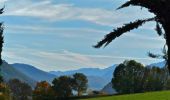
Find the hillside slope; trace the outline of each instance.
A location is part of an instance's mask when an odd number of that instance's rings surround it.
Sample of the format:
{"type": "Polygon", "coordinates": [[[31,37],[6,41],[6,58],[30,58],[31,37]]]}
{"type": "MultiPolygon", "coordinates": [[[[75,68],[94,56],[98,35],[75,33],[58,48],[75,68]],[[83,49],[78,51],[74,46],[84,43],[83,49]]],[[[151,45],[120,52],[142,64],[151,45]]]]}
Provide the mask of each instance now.
{"type": "Polygon", "coordinates": [[[112,88],[112,83],[110,81],[101,91],[105,93],[110,95],[118,93],[112,88]]]}
{"type": "Polygon", "coordinates": [[[34,87],[36,85],[36,81],[33,79],[29,77],[23,73],[18,70],[14,68],[6,62],[4,60],[3,63],[1,66],[2,70],[2,74],[5,81],[9,81],[7,80],[16,78],[22,81],[27,83],[31,86],[34,87]]]}
{"type": "Polygon", "coordinates": [[[11,64],[14,68],[18,70],[31,78],[37,81],[44,81],[45,80],[49,82],[50,84],[55,77],[56,79],[56,75],[51,74],[49,73],[36,68],[36,67],[26,64],[16,63],[15,64],[11,64]]]}

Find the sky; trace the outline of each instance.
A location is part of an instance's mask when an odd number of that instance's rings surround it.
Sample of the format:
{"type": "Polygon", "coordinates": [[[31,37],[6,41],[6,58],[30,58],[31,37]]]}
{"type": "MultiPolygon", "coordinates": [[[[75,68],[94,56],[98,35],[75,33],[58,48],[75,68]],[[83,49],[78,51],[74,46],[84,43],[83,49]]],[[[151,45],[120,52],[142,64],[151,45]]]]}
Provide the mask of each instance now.
{"type": "Polygon", "coordinates": [[[129,60],[133,59],[146,65],[157,62],[162,61],[162,59],[153,59],[148,57],[147,52],[160,53],[165,42],[163,38],[158,36],[155,31],[155,22],[147,23],[138,29],[129,32],[124,34],[120,37],[115,40],[105,48],[96,49],[92,47],[94,45],[104,37],[104,36],[115,28],[129,22],[137,19],[141,19],[153,17],[154,15],[150,13],[146,9],[138,7],[132,7],[126,8],[119,10],[115,10],[127,0],[0,0],[0,7],[6,6],[3,15],[0,16],[0,21],[4,23],[4,41],[5,41],[2,55],[4,60],[11,64],[14,63],[22,63],[29,64],[35,66],[40,69],[46,71],[63,71],[89,67],[94,68],[105,68],[117,64],[121,63],[125,60],[129,60]]]}

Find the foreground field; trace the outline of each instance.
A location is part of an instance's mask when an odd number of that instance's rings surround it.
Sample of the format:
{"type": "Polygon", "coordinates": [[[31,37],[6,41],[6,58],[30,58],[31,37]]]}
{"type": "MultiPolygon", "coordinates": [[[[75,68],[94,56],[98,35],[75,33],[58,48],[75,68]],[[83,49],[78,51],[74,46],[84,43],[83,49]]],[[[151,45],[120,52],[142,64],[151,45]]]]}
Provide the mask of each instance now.
{"type": "Polygon", "coordinates": [[[163,91],[159,92],[155,92],[141,93],[137,94],[123,95],[115,96],[101,97],[94,98],[82,99],[80,100],[170,100],[170,91],[163,91]]]}

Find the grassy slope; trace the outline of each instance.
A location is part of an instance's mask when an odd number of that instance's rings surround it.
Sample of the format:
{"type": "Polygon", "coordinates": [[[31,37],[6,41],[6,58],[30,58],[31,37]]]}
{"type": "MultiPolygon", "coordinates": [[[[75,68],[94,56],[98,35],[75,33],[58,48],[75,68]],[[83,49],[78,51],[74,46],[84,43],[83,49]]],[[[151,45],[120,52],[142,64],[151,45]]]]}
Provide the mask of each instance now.
{"type": "Polygon", "coordinates": [[[152,92],[144,93],[134,94],[126,95],[112,96],[105,97],[93,98],[89,99],[91,98],[85,99],[80,99],[83,100],[170,100],[170,91],[162,91],[160,92],[152,92]]]}

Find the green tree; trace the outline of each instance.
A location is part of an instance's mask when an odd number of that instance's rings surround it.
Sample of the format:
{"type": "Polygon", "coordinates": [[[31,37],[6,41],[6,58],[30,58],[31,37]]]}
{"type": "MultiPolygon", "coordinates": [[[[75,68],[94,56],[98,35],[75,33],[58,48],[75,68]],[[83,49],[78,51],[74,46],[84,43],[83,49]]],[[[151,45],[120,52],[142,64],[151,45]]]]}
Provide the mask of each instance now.
{"type": "Polygon", "coordinates": [[[161,68],[153,66],[153,67],[150,68],[146,67],[145,69],[145,73],[147,73],[147,77],[146,75],[143,79],[144,83],[143,86],[145,91],[158,91],[166,89],[166,85],[168,82],[168,77],[165,76],[167,76],[166,74],[166,70],[163,68],[161,68]]]}
{"type": "Polygon", "coordinates": [[[32,88],[26,83],[19,81],[21,80],[16,79],[12,79],[8,81],[8,85],[12,93],[13,99],[14,100],[29,100],[29,99],[32,95],[32,88]]]}
{"type": "Polygon", "coordinates": [[[113,88],[116,89],[117,92],[120,93],[124,94],[125,93],[134,93],[150,91],[157,91],[169,89],[169,86],[168,86],[170,82],[169,80],[169,76],[168,69],[166,68],[161,68],[154,66],[147,66],[145,67],[141,64],[133,60],[129,60],[131,61],[125,61],[117,66],[114,71],[112,80],[113,88]]]}
{"type": "Polygon", "coordinates": [[[142,79],[143,75],[144,67],[143,65],[133,60],[129,60],[131,61],[125,61],[121,64],[118,65],[115,70],[113,74],[112,82],[113,86],[114,89],[119,93],[133,93],[142,92],[143,88],[142,86],[143,82],[142,84],[142,79]]]}
{"type": "Polygon", "coordinates": [[[73,81],[71,77],[65,76],[60,76],[59,78],[55,78],[52,82],[52,87],[54,91],[58,98],[58,99],[61,98],[67,98],[73,95],[72,92],[72,85],[73,81]]]}
{"type": "Polygon", "coordinates": [[[165,86],[166,91],[167,90],[170,90],[170,79],[169,77],[165,86]]]}
{"type": "Polygon", "coordinates": [[[38,82],[33,92],[33,100],[54,100],[55,96],[54,92],[51,86],[48,82],[44,81],[40,81],[42,82],[38,82]]]}
{"type": "Polygon", "coordinates": [[[81,73],[80,73],[75,73],[73,76],[74,83],[73,88],[76,92],[77,91],[78,94],[76,95],[81,96],[83,92],[86,92],[87,88],[88,83],[87,85],[88,81],[87,77],[83,74],[81,73]]]}
{"type": "MultiPolygon", "coordinates": [[[[130,6],[138,6],[146,8],[149,12],[154,14],[156,16],[152,18],[140,19],[139,19],[133,22],[128,23],[121,27],[119,27],[116,29],[115,29],[104,37],[104,39],[103,39],[94,46],[95,48],[99,48],[104,45],[106,46],[116,38],[120,36],[124,33],[128,32],[141,26],[145,23],[151,21],[155,21],[156,23],[156,30],[159,36],[164,36],[166,42],[165,46],[168,47],[169,44],[168,39],[168,34],[170,34],[170,0],[130,0],[128,1],[118,8],[119,9],[124,8],[130,6]]],[[[168,60],[168,48],[167,47],[166,53],[167,54],[165,60],[168,60]]],[[[170,65],[169,67],[167,62],[166,66],[169,70],[170,72],[170,65]]]]}

